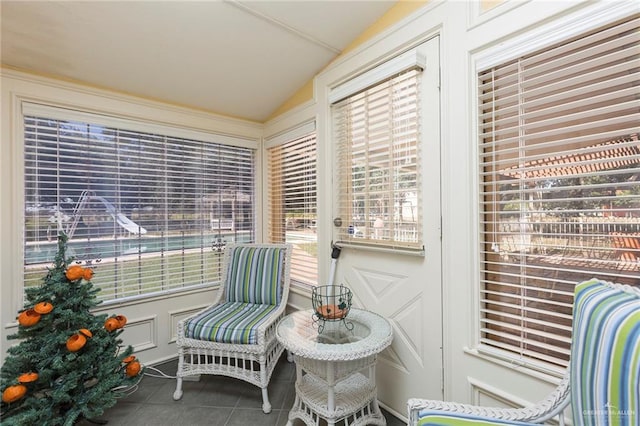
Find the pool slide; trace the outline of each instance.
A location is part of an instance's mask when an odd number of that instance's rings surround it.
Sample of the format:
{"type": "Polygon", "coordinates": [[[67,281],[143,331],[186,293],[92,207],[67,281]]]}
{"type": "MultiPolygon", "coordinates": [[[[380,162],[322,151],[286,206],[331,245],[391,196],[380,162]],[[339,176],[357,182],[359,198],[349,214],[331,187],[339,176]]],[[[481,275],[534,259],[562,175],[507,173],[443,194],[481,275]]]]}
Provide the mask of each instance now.
{"type": "Polygon", "coordinates": [[[146,234],[147,230],[141,227],[123,214],[117,211],[116,207],[111,203],[102,197],[98,196],[93,196],[89,197],[102,202],[105,206],[107,211],[114,219],[119,225],[129,232],[135,234],[146,234]]]}
{"type": "Polygon", "coordinates": [[[105,207],[107,212],[111,215],[116,223],[127,231],[133,234],[146,234],[146,229],[140,226],[118,211],[114,205],[104,198],[85,191],[80,197],[75,209],[74,210],[74,219],[67,231],[67,235],[71,238],[74,232],[78,222],[87,203],[91,200],[96,200],[102,202],[105,207]]]}

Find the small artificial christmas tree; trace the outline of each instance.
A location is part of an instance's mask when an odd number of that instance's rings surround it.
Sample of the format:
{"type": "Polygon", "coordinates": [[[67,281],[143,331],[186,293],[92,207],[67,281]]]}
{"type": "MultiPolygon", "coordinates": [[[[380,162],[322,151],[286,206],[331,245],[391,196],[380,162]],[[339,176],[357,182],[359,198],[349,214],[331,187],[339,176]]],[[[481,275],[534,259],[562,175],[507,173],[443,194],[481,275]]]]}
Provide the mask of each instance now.
{"type": "Polygon", "coordinates": [[[122,348],[122,340],[118,338],[126,321],[123,315],[107,318],[107,314],[93,315],[90,310],[100,303],[95,296],[98,291],[91,282],[93,271],[73,262],[73,258],[65,258],[67,235],[61,234],[58,240],[58,250],[53,268],[49,269],[41,287],[26,288],[27,305],[18,317],[19,326],[17,334],[9,335],[9,339],[22,339],[18,344],[9,348],[7,358],[2,366],[0,376],[0,389],[2,393],[1,415],[0,422],[4,425],[71,425],[83,418],[94,419],[116,403],[117,398],[136,385],[142,376],[140,364],[131,353],[132,347],[122,348]]]}

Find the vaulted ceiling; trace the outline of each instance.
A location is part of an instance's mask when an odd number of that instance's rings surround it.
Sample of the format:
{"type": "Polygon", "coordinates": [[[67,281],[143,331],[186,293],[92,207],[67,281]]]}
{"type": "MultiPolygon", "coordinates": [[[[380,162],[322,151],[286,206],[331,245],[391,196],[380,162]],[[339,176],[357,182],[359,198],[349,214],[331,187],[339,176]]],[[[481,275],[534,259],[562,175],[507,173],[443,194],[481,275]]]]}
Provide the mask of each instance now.
{"type": "Polygon", "coordinates": [[[1,0],[1,65],[171,103],[261,122],[344,50],[346,46],[390,9],[396,1],[237,1],[21,1],[1,0]]]}

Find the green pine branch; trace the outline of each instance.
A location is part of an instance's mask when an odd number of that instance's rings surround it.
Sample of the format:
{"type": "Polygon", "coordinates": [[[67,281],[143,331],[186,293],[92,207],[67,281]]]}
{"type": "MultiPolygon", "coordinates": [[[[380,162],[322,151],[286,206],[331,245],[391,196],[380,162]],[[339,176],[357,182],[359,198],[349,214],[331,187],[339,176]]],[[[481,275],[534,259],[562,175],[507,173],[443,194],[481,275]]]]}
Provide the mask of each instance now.
{"type": "Polygon", "coordinates": [[[69,280],[66,275],[68,268],[76,264],[73,258],[66,258],[67,237],[62,233],[58,240],[58,249],[53,265],[48,271],[40,287],[26,289],[27,302],[24,309],[32,309],[42,302],[53,304],[53,311],[41,315],[37,324],[30,326],[19,325],[17,332],[8,338],[21,340],[8,349],[8,356],[0,371],[0,389],[4,392],[8,387],[19,384],[18,379],[23,373],[36,372],[39,378],[34,382],[26,383],[27,391],[23,397],[13,402],[1,402],[2,425],[46,424],[51,425],[72,425],[80,418],[90,419],[102,415],[104,410],[114,405],[122,391],[138,382],[140,377],[127,377],[122,360],[133,352],[130,346],[124,348],[120,336],[123,330],[107,331],[104,326],[107,314],[95,315],[90,312],[99,304],[96,295],[99,289],[93,287],[92,283],[82,278],[69,280]],[[67,348],[67,340],[82,329],[88,329],[93,337],[86,337],[86,345],[74,353],[67,348]]]}

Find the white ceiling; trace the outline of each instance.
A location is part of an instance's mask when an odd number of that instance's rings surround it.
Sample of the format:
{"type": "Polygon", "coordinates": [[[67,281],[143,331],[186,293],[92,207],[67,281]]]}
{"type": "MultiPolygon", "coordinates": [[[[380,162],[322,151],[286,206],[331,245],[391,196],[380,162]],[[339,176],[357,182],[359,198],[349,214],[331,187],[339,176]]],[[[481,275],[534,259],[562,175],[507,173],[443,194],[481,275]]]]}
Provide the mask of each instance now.
{"type": "Polygon", "coordinates": [[[374,23],[397,2],[377,0],[363,1],[213,1],[15,1],[1,0],[1,57],[3,65],[85,83],[131,94],[261,122],[321,70],[364,30],[374,23]]]}

